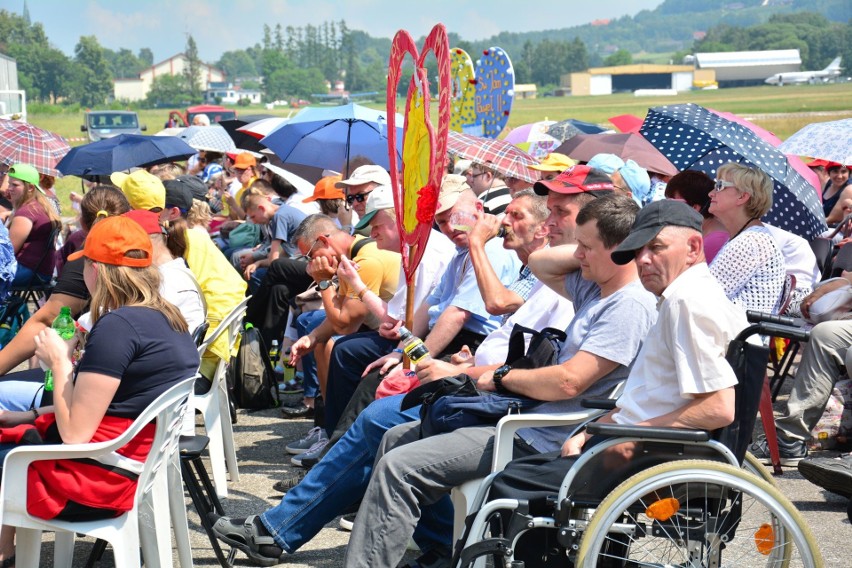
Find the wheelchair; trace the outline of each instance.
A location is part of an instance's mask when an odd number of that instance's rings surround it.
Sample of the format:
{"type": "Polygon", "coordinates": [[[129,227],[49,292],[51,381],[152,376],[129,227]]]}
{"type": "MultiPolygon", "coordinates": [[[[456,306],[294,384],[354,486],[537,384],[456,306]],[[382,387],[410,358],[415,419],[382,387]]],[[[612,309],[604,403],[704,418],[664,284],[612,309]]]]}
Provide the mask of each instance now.
{"type": "MultiPolygon", "coordinates": [[[[731,425],[713,432],[670,428],[652,428],[613,424],[589,424],[586,431],[604,440],[584,451],[568,469],[557,495],[530,500],[502,498],[484,502],[490,485],[497,473],[492,473],[479,489],[453,556],[453,567],[491,566],[511,568],[556,567],[660,567],[787,566],[820,567],[824,565],[816,541],[800,513],[776,487],[770,474],[746,452],[755,423],[769,350],[761,344],[747,341],[750,336],[763,335],[806,341],[808,332],[782,324],[787,320],[766,314],[750,315],[751,324],[728,346],[727,357],[737,375],[735,419],[731,425]],[[631,458],[623,461],[609,459],[607,449],[626,442],[635,442],[631,458]]],[[[589,406],[602,408],[612,401],[590,401],[589,406]]]]}

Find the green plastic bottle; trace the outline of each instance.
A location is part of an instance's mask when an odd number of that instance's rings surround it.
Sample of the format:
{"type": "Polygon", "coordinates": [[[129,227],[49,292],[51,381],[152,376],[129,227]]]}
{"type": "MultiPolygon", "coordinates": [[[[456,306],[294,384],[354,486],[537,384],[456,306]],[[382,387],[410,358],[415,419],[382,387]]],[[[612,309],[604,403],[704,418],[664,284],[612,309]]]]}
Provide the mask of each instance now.
{"type": "MultiPolygon", "coordinates": [[[[71,315],[70,307],[64,306],[60,310],[59,314],[53,322],[51,327],[55,330],[63,340],[69,340],[74,337],[76,330],[76,326],[75,321],[71,315]]],[[[45,376],[44,391],[53,391],[54,387],[53,375],[51,369],[46,369],[45,376]]]]}

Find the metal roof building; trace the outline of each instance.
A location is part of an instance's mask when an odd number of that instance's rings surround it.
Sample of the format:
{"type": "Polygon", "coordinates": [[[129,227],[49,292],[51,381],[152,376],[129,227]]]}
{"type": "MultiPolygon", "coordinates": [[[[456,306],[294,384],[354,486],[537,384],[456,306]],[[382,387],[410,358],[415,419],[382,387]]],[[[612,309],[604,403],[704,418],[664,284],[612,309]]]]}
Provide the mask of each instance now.
{"type": "Polygon", "coordinates": [[[762,84],[765,79],[777,73],[795,71],[799,71],[802,63],[799,49],[781,50],[699,53],[685,58],[685,62],[694,62],[696,69],[706,69],[715,71],[716,79],[721,86],[738,86],[748,84],[762,84]]]}
{"type": "Polygon", "coordinates": [[[621,66],[591,68],[584,72],[571,74],[562,78],[562,86],[570,86],[572,95],[606,95],[615,92],[630,92],[643,89],[684,91],[690,90],[695,82],[701,80],[711,82],[715,79],[711,72],[696,70],[692,65],[633,64],[621,66]]]}

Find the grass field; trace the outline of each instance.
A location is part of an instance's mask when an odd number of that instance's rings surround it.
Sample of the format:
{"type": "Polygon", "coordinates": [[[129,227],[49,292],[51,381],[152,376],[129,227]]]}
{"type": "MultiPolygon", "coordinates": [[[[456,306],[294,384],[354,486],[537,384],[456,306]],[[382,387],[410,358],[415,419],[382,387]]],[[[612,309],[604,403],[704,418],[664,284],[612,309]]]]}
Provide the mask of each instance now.
{"type": "MultiPolygon", "coordinates": [[[[631,94],[617,94],[608,96],[552,97],[515,101],[508,124],[509,128],[544,119],[557,120],[574,118],[609,126],[608,117],[624,114],[645,115],[648,107],[691,102],[720,111],[732,112],[748,119],[785,139],[809,123],[852,117],[852,83],[825,85],[806,85],[781,87],[767,86],[686,92],[670,97],[636,97],[631,94]],[[812,115],[808,113],[831,113],[824,115],[812,115]]],[[[82,139],[86,135],[79,130],[83,120],[83,112],[69,113],[29,114],[30,123],[72,139],[82,139]]],[[[168,115],[168,109],[139,111],[140,121],[148,127],[147,134],[153,134],[162,129],[168,115]]],[[[65,210],[70,211],[67,194],[80,187],[79,179],[70,176],[57,181],[57,190],[65,210]]],[[[239,109],[238,114],[266,113],[283,116],[292,112],[284,107],[269,111],[260,106],[239,109]]],[[[400,100],[397,105],[398,110],[404,108],[404,101],[400,100]]],[[[76,140],[71,145],[82,145],[86,141],[76,140]]],[[[385,108],[380,104],[368,104],[372,107],[385,108]]]]}

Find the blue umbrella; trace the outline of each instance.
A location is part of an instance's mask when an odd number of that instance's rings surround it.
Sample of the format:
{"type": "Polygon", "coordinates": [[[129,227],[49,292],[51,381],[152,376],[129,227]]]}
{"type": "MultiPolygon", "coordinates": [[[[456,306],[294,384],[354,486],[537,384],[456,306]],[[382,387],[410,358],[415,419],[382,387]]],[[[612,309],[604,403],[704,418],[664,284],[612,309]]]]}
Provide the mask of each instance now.
{"type": "Polygon", "coordinates": [[[115,137],[101,140],[72,148],[56,166],[59,171],[66,175],[89,176],[108,175],[114,172],[128,170],[135,167],[145,167],[168,162],[184,160],[198,152],[182,140],[171,136],[150,136],[130,134],[122,134],[115,137]]]}
{"type": "MultiPolygon", "coordinates": [[[[261,143],[272,151],[286,163],[293,163],[340,171],[348,171],[349,160],[356,156],[365,156],[378,165],[389,168],[386,113],[352,103],[335,107],[309,107],[262,139],[261,143]]],[[[396,121],[397,128],[398,156],[401,161],[402,130],[403,118],[397,114],[396,121]]]]}
{"type": "Polygon", "coordinates": [[[575,119],[567,119],[551,125],[547,130],[547,134],[563,142],[567,141],[578,134],[596,134],[605,132],[608,130],[599,126],[599,125],[575,119]]]}
{"type": "Polygon", "coordinates": [[[789,163],[785,155],[744,126],[726,119],[697,105],[691,103],[650,108],[639,132],[680,170],[697,169],[714,178],[718,167],[728,162],[737,162],[760,169],[772,178],[774,187],[772,209],[763,217],[764,221],[810,240],[827,230],[823,209],[815,190],[789,163]]]}

